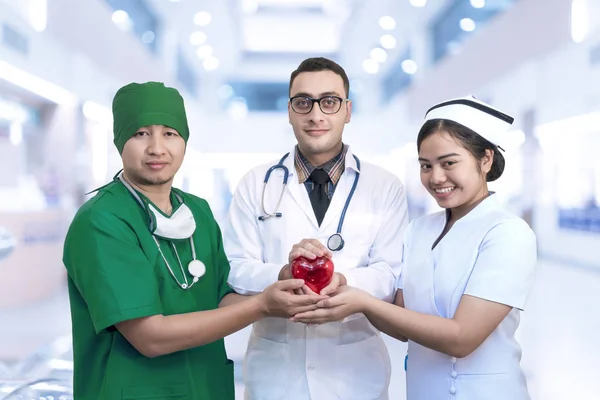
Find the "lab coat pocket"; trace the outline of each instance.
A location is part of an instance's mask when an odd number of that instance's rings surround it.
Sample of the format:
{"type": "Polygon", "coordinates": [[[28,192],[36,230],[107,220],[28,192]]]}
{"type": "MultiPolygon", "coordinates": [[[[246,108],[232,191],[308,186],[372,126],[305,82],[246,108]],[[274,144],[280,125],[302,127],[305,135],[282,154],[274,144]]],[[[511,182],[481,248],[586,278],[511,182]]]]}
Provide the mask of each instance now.
{"type": "Polygon", "coordinates": [[[247,393],[252,399],[267,400],[281,400],[285,399],[288,380],[289,356],[287,344],[272,341],[255,335],[251,335],[246,355],[243,366],[244,380],[247,393]]]}
{"type": "Polygon", "coordinates": [[[182,399],[187,399],[189,394],[189,387],[185,384],[179,384],[173,385],[154,386],[150,385],[144,386],[127,387],[122,389],[122,393],[121,400],[132,399],[152,399],[156,400],[167,399],[171,400],[182,399]]]}
{"type": "Polygon", "coordinates": [[[336,395],[343,400],[373,400],[387,398],[391,367],[388,353],[382,339],[376,334],[363,341],[336,346],[336,395]]]}
{"type": "Polygon", "coordinates": [[[529,400],[526,388],[522,386],[516,378],[507,373],[491,373],[487,374],[459,374],[456,379],[455,384],[455,396],[456,400],[470,400],[474,399],[481,400],[529,400]]]}

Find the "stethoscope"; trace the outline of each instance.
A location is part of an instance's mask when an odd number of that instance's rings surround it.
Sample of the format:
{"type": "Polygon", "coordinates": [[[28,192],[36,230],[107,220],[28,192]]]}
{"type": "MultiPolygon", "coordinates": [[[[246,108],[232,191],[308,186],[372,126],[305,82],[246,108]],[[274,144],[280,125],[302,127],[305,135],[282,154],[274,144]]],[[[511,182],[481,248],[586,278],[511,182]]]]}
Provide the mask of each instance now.
{"type": "MultiPolygon", "coordinates": [[[[193,277],[191,284],[189,282],[183,267],[182,263],[175,245],[171,240],[169,241],[177,258],[184,281],[183,283],[176,277],[162,250],[159,242],[154,233],[152,236],[156,244],[160,254],[170,273],[173,278],[180,287],[185,290],[190,289],[206,272],[206,267],[204,263],[197,259],[195,246],[193,240],[193,234],[189,239],[193,258],[188,265],[188,271],[193,277]]],[[[117,177],[128,190],[142,208],[142,209],[146,210],[146,206],[139,196],[126,180],[122,178],[122,171],[117,177]]],[[[149,218],[149,228],[150,232],[154,232],[154,222],[152,218],[149,218]]],[[[179,194],[175,192],[175,195],[180,203],[183,203],[183,199],[179,194]]]]}
{"type": "MultiPolygon", "coordinates": [[[[290,153],[286,153],[277,164],[270,167],[267,171],[264,178],[261,199],[261,203],[262,215],[258,217],[258,221],[265,221],[273,217],[278,218],[282,218],[282,213],[277,211],[280,205],[288,182],[289,170],[283,163],[290,153]],[[264,205],[265,201],[265,195],[266,189],[271,173],[280,168],[283,172],[283,185],[275,210],[271,213],[267,212],[264,205]]],[[[357,186],[360,175],[360,162],[357,156],[353,155],[356,161],[358,170],[355,176],[354,181],[341,214],[336,233],[332,234],[327,241],[327,246],[330,251],[339,251],[343,249],[345,242],[341,234],[342,228],[346,213],[357,186]]]]}

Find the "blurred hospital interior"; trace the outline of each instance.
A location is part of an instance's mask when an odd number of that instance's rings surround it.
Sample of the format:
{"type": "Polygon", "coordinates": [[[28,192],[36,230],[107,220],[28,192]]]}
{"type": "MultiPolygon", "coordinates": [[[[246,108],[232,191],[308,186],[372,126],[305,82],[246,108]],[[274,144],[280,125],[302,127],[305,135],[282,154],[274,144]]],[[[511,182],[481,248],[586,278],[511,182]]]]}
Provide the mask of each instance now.
{"type": "MultiPolygon", "coordinates": [[[[344,67],[349,77],[353,114],[344,131],[344,141],[360,157],[395,173],[405,185],[411,219],[439,209],[420,182],[415,138],[428,108],[437,102],[470,94],[516,117],[505,146],[506,170],[501,178],[489,186],[507,207],[527,221],[538,237],[539,263],[534,288],[521,319],[518,338],[523,350],[522,362],[532,400],[600,400],[600,313],[596,307],[600,285],[600,59],[600,0],[0,0],[0,399],[69,399],[72,375],[71,324],[62,252],[66,231],[75,212],[90,196],[85,194],[109,182],[121,168],[121,159],[113,144],[111,101],[117,89],[130,82],[160,81],[179,90],[184,97],[191,133],[184,164],[176,177],[175,186],[207,199],[218,221],[223,222],[238,181],[251,167],[281,158],[296,142],[288,120],[289,76],[303,59],[315,56],[329,57],[344,67]]],[[[405,400],[404,343],[385,337],[393,364],[390,399],[405,400]]],[[[242,362],[250,328],[226,337],[227,351],[235,363],[236,398],[243,399],[242,362]]]]}

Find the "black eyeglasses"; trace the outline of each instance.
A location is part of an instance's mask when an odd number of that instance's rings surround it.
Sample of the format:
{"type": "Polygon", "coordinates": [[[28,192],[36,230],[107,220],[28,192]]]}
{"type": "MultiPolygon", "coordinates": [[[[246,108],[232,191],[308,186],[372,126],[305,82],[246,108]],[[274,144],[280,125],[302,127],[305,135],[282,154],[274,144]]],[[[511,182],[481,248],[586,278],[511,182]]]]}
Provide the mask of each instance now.
{"type": "Polygon", "coordinates": [[[299,114],[307,114],[311,112],[315,103],[318,103],[321,111],[325,114],[336,114],[341,108],[342,103],[346,101],[342,98],[337,96],[326,96],[316,99],[306,96],[295,96],[289,99],[293,111],[299,114]]]}

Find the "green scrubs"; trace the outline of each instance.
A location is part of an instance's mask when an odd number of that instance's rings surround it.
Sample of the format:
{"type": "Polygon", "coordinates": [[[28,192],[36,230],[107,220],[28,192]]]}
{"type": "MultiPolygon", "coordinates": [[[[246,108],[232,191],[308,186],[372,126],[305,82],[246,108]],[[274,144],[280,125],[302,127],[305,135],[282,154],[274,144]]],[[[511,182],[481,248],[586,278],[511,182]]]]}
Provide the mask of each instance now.
{"type": "MultiPolygon", "coordinates": [[[[100,189],[97,195],[84,204],[75,217],[67,234],[63,260],[69,275],[69,292],[72,318],[74,363],[74,397],[78,400],[159,399],[234,400],[233,363],[227,358],[223,339],[203,346],[153,358],[142,356],[113,326],[122,321],[159,314],[168,315],[215,309],[226,294],[233,292],[227,284],[229,265],[223,250],[221,232],[206,201],[177,190],[194,215],[197,227],[193,237],[198,258],[206,265],[206,273],[191,289],[183,290],[171,276],[148,229],[148,216],[120,181],[115,181],[100,189]]],[[[160,239],[161,248],[179,282],[184,282],[180,266],[169,242],[160,239]]],[[[190,244],[187,240],[174,241],[190,284],[193,277],[187,271],[187,265],[192,259],[190,244]]],[[[177,201],[172,193],[172,203],[176,205],[177,201]]]]}

